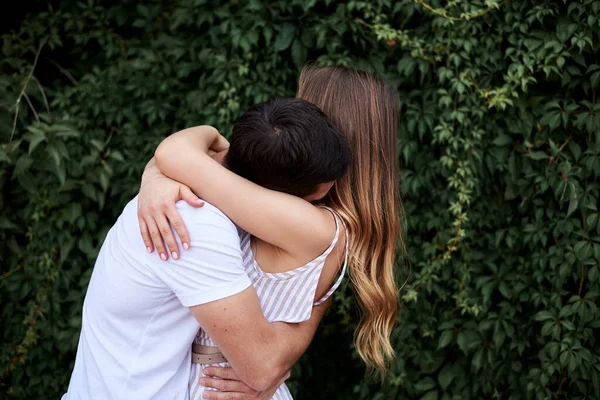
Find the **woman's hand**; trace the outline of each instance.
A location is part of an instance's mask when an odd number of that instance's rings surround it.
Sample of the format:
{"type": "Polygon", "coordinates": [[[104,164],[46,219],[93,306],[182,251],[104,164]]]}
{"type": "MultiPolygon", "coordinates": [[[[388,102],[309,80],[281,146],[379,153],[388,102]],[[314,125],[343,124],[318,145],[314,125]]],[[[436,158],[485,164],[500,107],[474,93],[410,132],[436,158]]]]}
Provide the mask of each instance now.
{"type": "Polygon", "coordinates": [[[218,390],[205,390],[203,394],[203,399],[216,400],[241,400],[246,399],[263,400],[267,400],[271,399],[281,384],[291,376],[289,371],[280,381],[276,382],[269,388],[261,392],[256,391],[241,381],[235,372],[232,368],[216,367],[207,367],[203,372],[207,377],[201,378],[200,383],[202,386],[218,390]]]}
{"type": "Polygon", "coordinates": [[[175,206],[176,201],[183,200],[194,207],[201,207],[205,204],[192,192],[190,188],[178,182],[165,177],[157,168],[153,158],[148,164],[144,172],[138,200],[138,216],[141,233],[148,252],[152,252],[156,248],[162,260],[168,260],[169,254],[175,259],[179,259],[179,250],[171,225],[181,240],[184,249],[189,249],[190,239],[187,229],[175,206]],[[165,247],[166,242],[168,251],[165,247]]]}

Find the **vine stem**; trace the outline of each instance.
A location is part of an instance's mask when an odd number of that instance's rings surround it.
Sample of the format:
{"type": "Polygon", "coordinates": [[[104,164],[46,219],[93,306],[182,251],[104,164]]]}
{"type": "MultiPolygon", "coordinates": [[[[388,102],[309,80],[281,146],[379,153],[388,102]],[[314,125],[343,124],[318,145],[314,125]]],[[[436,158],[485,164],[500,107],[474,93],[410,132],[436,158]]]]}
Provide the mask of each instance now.
{"type": "Polygon", "coordinates": [[[50,107],[44,90],[39,80],[34,76],[32,78],[37,85],[39,89],[42,96],[47,113],[50,114],[50,107]]]}
{"type": "Polygon", "coordinates": [[[25,92],[23,95],[23,96],[27,102],[30,108],[33,113],[35,118],[38,123],[40,122],[40,120],[39,116],[32,103],[29,97],[25,92]]]}
{"type": "MultiPolygon", "coordinates": [[[[23,350],[23,342],[18,347],[15,353],[8,363],[4,371],[2,378],[6,377],[11,371],[14,367],[19,361],[19,357],[23,350]]],[[[28,327],[28,332],[34,329],[35,324],[39,316],[42,314],[44,302],[41,302],[34,313],[33,317],[28,327]]]]}
{"type": "Polygon", "coordinates": [[[488,91],[481,89],[473,78],[474,77],[471,77],[469,73],[465,73],[461,76],[469,81],[469,82],[475,89],[485,100],[489,101],[491,97],[488,91]]]}
{"type": "Polygon", "coordinates": [[[494,9],[496,9],[504,5],[509,2],[509,0],[505,0],[499,3],[498,3],[497,7],[489,7],[481,10],[470,16],[466,17],[455,17],[448,15],[445,11],[445,9],[440,9],[442,10],[434,8],[423,0],[413,0],[435,15],[449,20],[456,21],[468,21],[472,19],[478,18],[490,12],[494,9]]]}
{"type": "Polygon", "coordinates": [[[54,65],[74,86],[79,87],[79,82],[64,68],[55,61],[51,59],[47,60],[54,65]]]}
{"type": "Polygon", "coordinates": [[[23,263],[20,263],[15,267],[1,275],[0,276],[0,280],[2,280],[9,277],[11,275],[18,270],[23,267],[23,263]]]}
{"type": "Polygon", "coordinates": [[[360,18],[356,18],[356,22],[365,26],[370,29],[372,29],[374,28],[373,25],[367,23],[367,22],[360,18]]]}
{"type": "Polygon", "coordinates": [[[551,156],[549,160],[549,164],[551,164],[558,159],[558,155],[562,152],[566,145],[574,138],[573,134],[571,134],[567,139],[560,147],[558,150],[556,157],[552,156],[551,156]]]}
{"type": "Polygon", "coordinates": [[[578,296],[581,297],[582,292],[583,288],[583,284],[585,279],[585,266],[582,264],[581,274],[580,279],[580,283],[579,287],[578,296]]]}
{"type": "Polygon", "coordinates": [[[45,38],[40,44],[36,53],[32,68],[18,97],[16,101],[16,106],[15,113],[13,121],[13,125],[10,137],[9,138],[9,142],[11,142],[15,132],[20,107],[19,107],[21,99],[23,98],[26,89],[29,83],[32,78],[35,69],[42,49],[45,44],[45,38]]]}
{"type": "Polygon", "coordinates": [[[566,380],[567,376],[567,368],[565,368],[563,374],[561,381],[557,390],[555,394],[558,395],[560,392],[566,380]]]}

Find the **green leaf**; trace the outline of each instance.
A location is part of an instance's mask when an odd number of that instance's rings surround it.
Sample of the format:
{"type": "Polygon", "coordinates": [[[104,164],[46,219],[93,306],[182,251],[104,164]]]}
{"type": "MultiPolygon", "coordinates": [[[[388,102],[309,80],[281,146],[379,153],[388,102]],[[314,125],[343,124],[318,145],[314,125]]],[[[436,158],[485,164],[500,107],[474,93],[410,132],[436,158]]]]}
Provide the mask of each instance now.
{"type": "Polygon", "coordinates": [[[421,400],[438,400],[438,392],[434,390],[427,392],[422,398],[421,396],[421,400]]]}
{"type": "Polygon", "coordinates": [[[450,385],[456,376],[456,372],[455,368],[453,364],[446,364],[441,370],[438,375],[438,381],[442,389],[446,390],[450,385]]]}
{"type": "Polygon", "coordinates": [[[27,155],[21,155],[18,159],[15,165],[15,168],[13,172],[13,177],[16,177],[21,175],[25,172],[29,170],[29,169],[33,163],[33,159],[27,155]]]}
{"type": "Polygon", "coordinates": [[[568,210],[567,213],[567,217],[569,216],[577,209],[578,205],[578,198],[573,196],[571,196],[569,202],[568,210]]]}
{"type": "Polygon", "coordinates": [[[277,51],[282,51],[287,49],[291,45],[293,40],[295,36],[296,30],[295,26],[289,23],[285,23],[277,34],[274,45],[274,49],[277,51]]]}
{"type": "Polygon", "coordinates": [[[75,129],[71,125],[60,123],[55,123],[51,125],[51,131],[55,133],[53,134],[55,138],[77,138],[81,137],[81,133],[75,129]]]}
{"type": "Polygon", "coordinates": [[[105,192],[108,190],[109,184],[109,179],[108,175],[105,171],[101,171],[98,176],[100,185],[101,185],[103,191],[105,192]]]}
{"type": "Polygon", "coordinates": [[[30,194],[35,193],[39,190],[38,189],[36,185],[35,179],[32,174],[26,171],[21,174],[19,174],[18,179],[19,184],[30,194]]]}
{"type": "Polygon", "coordinates": [[[512,143],[512,139],[510,136],[506,135],[501,135],[494,139],[492,143],[497,146],[502,147],[506,146],[512,143]]]}
{"type": "Polygon", "coordinates": [[[597,88],[600,82],[600,71],[596,71],[598,72],[593,73],[590,78],[590,83],[593,88],[597,88]]]}
{"type": "Polygon", "coordinates": [[[446,347],[452,341],[453,335],[453,331],[451,330],[443,330],[441,334],[438,343],[438,347],[436,348],[440,349],[446,347]]]}
{"type": "Polygon", "coordinates": [[[8,230],[8,229],[12,230],[16,230],[20,227],[18,225],[9,220],[6,216],[1,216],[0,214],[0,229],[4,229],[8,230]]]}
{"type": "Polygon", "coordinates": [[[97,200],[96,195],[96,191],[93,185],[89,184],[84,184],[82,187],[82,191],[84,195],[92,200],[96,201],[97,200]]]}
{"type": "Polygon", "coordinates": [[[58,178],[61,185],[62,185],[65,183],[66,179],[66,168],[64,163],[63,163],[58,166],[55,167],[55,172],[58,178]]]}
{"type": "Polygon", "coordinates": [[[51,144],[49,144],[46,148],[47,153],[50,155],[54,162],[55,167],[58,168],[60,164],[61,158],[61,157],[57,149],[51,144]]]}
{"type": "Polygon", "coordinates": [[[116,160],[120,162],[124,162],[125,161],[123,156],[122,153],[117,150],[111,150],[109,155],[108,157],[116,160]]]}
{"type": "Polygon", "coordinates": [[[432,389],[436,386],[436,382],[430,377],[425,377],[425,378],[421,380],[415,384],[415,388],[417,391],[424,392],[432,389]]]}
{"type": "Polygon", "coordinates": [[[483,362],[484,353],[484,349],[483,348],[479,348],[475,353],[472,360],[472,364],[473,368],[476,373],[481,369],[483,362]]]}
{"type": "Polygon", "coordinates": [[[29,130],[32,134],[31,138],[29,141],[29,146],[28,153],[30,156],[35,149],[36,149],[39,144],[43,142],[46,138],[44,132],[37,130],[33,131],[29,130]]]}
{"type": "Polygon", "coordinates": [[[534,160],[540,160],[549,158],[547,154],[545,152],[539,151],[534,151],[529,153],[528,152],[527,156],[534,160]]]}
{"type": "Polygon", "coordinates": [[[573,155],[575,161],[578,161],[582,153],[581,148],[576,142],[572,141],[569,144],[569,149],[573,155]]]}
{"type": "Polygon", "coordinates": [[[467,343],[466,336],[464,332],[459,332],[457,336],[457,343],[460,349],[466,354],[467,352],[467,343]]]}
{"type": "Polygon", "coordinates": [[[298,38],[296,38],[293,43],[292,46],[292,58],[294,62],[298,67],[302,67],[305,64],[307,55],[307,49],[306,49],[298,38]]]}
{"type": "Polygon", "coordinates": [[[539,312],[534,315],[534,320],[539,321],[553,320],[556,319],[556,316],[552,313],[548,311],[544,310],[539,312]]]}

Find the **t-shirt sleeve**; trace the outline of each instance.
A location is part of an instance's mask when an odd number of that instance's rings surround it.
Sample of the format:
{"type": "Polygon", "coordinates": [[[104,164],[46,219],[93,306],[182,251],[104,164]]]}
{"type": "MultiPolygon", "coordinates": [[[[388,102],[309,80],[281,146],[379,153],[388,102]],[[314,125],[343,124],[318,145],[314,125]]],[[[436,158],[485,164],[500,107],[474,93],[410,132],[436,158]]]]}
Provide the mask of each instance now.
{"type": "Polygon", "coordinates": [[[171,257],[167,262],[160,260],[156,253],[148,254],[147,260],[155,274],[173,291],[183,305],[189,307],[210,302],[234,295],[241,292],[252,284],[244,269],[238,233],[234,224],[219,210],[208,204],[201,208],[195,209],[184,203],[178,202],[177,208],[188,229],[191,241],[190,250],[181,250],[179,259],[174,261],[171,257]]]}

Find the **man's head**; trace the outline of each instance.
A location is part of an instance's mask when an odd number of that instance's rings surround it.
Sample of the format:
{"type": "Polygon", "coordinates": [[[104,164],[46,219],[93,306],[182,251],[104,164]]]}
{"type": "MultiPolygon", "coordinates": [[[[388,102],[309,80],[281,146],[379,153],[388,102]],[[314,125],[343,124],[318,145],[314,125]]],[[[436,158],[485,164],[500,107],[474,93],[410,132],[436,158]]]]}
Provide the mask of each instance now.
{"type": "Polygon", "coordinates": [[[350,151],[345,138],[335,130],[327,118],[318,107],[302,99],[281,97],[250,107],[235,124],[230,139],[230,147],[225,158],[225,162],[228,168],[237,174],[264,187],[302,197],[309,201],[318,200],[325,196],[335,181],[344,175],[350,162],[350,151]]]}

